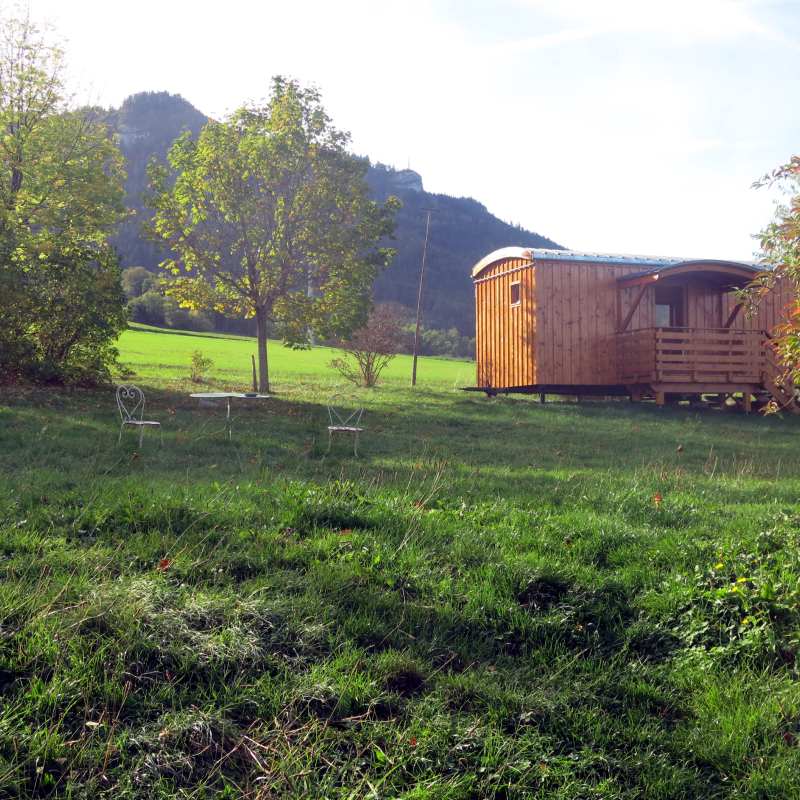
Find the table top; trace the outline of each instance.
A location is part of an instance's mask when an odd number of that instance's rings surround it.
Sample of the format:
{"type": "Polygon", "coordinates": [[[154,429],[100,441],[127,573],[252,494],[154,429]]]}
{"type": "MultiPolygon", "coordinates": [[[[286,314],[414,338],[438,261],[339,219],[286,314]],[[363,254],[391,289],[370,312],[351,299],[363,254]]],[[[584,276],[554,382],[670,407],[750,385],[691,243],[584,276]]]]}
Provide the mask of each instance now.
{"type": "Polygon", "coordinates": [[[242,393],[226,392],[211,392],[209,393],[194,393],[190,394],[190,397],[197,398],[214,398],[218,399],[231,398],[260,399],[270,399],[270,395],[264,395],[260,394],[256,395],[250,395],[242,393]]]}

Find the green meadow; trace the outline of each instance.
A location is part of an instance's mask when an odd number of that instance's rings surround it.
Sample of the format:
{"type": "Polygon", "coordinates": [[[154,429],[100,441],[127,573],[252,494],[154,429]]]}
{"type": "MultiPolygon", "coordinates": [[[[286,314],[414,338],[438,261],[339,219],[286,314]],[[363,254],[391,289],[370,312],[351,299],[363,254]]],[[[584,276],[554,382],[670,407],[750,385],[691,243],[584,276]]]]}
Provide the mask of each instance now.
{"type": "Polygon", "coordinates": [[[147,418],[162,422],[164,441],[148,430],[141,448],[134,430],[120,431],[113,389],[86,391],[3,388],[0,404],[0,798],[445,798],[456,800],[531,798],[800,798],[800,619],[796,597],[800,587],[800,418],[658,407],[651,403],[491,398],[458,390],[474,382],[474,363],[421,358],[418,387],[410,388],[410,357],[397,357],[375,389],[357,390],[365,404],[358,458],[345,436],[328,445],[326,399],[332,391],[353,391],[326,365],[334,350],[295,352],[270,343],[271,400],[234,402],[233,439],[221,434],[225,409],[197,405],[193,391],[248,390],[254,341],[235,337],[166,333],[139,327],[122,336],[120,354],[148,395],[147,418]],[[215,363],[199,384],[189,380],[189,353],[196,348],[215,363]]]}
{"type": "MultiPolygon", "coordinates": [[[[256,355],[255,339],[221,334],[194,334],[183,332],[168,332],[135,323],[121,338],[120,347],[124,360],[136,371],[138,380],[157,386],[182,387],[188,374],[188,354],[196,348],[214,361],[213,376],[215,389],[252,391],[252,356],[256,355]]],[[[336,351],[322,346],[308,351],[294,351],[271,339],[267,345],[271,382],[285,389],[294,389],[310,383],[329,389],[335,388],[350,391],[354,388],[326,365],[336,356],[336,351]]],[[[438,358],[423,360],[427,366],[425,385],[438,389],[451,389],[475,384],[475,362],[438,358]]],[[[390,362],[382,376],[385,385],[400,386],[410,383],[412,357],[400,355],[390,362]]]]}

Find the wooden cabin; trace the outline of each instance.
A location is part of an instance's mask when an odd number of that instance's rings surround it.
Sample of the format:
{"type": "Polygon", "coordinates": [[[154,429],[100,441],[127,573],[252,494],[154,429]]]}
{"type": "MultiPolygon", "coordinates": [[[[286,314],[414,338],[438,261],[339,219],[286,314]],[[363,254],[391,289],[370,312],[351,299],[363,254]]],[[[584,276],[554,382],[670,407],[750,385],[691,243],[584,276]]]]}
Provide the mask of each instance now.
{"type": "Polygon", "coordinates": [[[620,255],[512,247],[499,250],[485,257],[472,270],[476,299],[477,386],[471,390],[498,393],[532,393],[572,395],[621,395],[637,401],[650,396],[661,404],[671,399],[740,395],[747,411],[753,398],[762,403],[775,399],[784,409],[798,411],[794,387],[782,384],[780,369],[766,341],[788,299],[786,284],[769,293],[751,319],[741,312],[733,291],[748,284],[760,269],[755,263],[620,255]]]}

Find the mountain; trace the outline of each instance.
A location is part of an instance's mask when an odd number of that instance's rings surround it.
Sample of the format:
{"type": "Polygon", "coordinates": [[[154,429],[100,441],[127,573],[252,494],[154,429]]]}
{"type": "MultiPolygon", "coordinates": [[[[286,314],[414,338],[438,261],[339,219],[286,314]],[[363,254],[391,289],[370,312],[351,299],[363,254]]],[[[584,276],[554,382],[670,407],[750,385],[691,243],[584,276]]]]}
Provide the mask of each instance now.
{"type": "MultiPolygon", "coordinates": [[[[426,192],[419,174],[411,170],[400,170],[378,163],[368,167],[367,179],[377,201],[383,203],[391,194],[400,197],[405,203],[396,216],[398,223],[394,242],[386,242],[396,249],[397,256],[372,285],[376,301],[394,301],[415,312],[426,225],[426,207],[439,210],[431,216],[422,313],[425,326],[432,329],[457,329],[460,335],[472,337],[475,331],[474,292],[469,270],[482,257],[500,247],[511,246],[562,248],[550,239],[498,219],[476,200],[426,192]]],[[[113,241],[123,259],[122,268],[141,266],[155,272],[164,256],[140,237],[141,222],[146,213],[140,198],[147,186],[147,165],[153,157],[163,162],[173,141],[186,129],[197,137],[208,118],[181,96],[163,92],[143,92],[127,98],[119,109],[111,109],[110,119],[117,124],[121,150],[127,161],[128,178],[125,185],[128,206],[137,213],[131,222],[124,225],[113,241]]],[[[216,323],[233,332],[231,325],[216,318],[216,323]]]]}
{"type": "Polygon", "coordinates": [[[550,239],[499,219],[490,213],[484,205],[471,198],[458,198],[424,191],[421,176],[412,170],[398,170],[378,163],[368,169],[367,179],[377,200],[382,203],[391,194],[403,199],[403,208],[395,215],[398,225],[392,245],[397,251],[396,257],[372,285],[377,301],[395,301],[416,311],[427,218],[426,208],[437,209],[431,216],[427,252],[422,314],[425,325],[432,328],[456,328],[462,336],[475,336],[474,288],[470,276],[470,269],[484,256],[501,247],[519,246],[564,249],[550,239]]]}

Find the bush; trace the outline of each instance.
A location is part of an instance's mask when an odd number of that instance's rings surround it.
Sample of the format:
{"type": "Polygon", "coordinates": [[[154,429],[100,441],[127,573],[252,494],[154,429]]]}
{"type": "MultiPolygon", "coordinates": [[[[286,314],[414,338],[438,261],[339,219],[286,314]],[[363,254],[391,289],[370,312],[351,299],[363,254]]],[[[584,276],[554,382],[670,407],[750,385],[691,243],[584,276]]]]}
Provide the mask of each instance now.
{"type": "Polygon", "coordinates": [[[182,308],[168,298],[165,313],[165,318],[167,325],[172,328],[182,330],[202,332],[210,332],[214,330],[214,325],[210,318],[204,312],[182,308]]]}
{"type": "Polygon", "coordinates": [[[201,382],[203,374],[212,368],[214,363],[211,359],[203,356],[202,352],[198,349],[195,349],[188,354],[190,358],[190,379],[194,382],[201,382]]]}
{"type": "Polygon", "coordinates": [[[401,326],[403,318],[395,309],[387,305],[379,305],[370,315],[366,326],[356,331],[348,341],[333,343],[343,351],[343,356],[329,362],[329,366],[337,370],[343,377],[359,386],[370,387],[375,385],[382,370],[395,356],[402,344],[403,334],[401,326]]]}
{"type": "Polygon", "coordinates": [[[50,250],[41,264],[33,263],[4,268],[4,280],[12,289],[0,307],[0,380],[11,381],[22,379],[61,383],[90,383],[110,381],[112,369],[121,369],[117,363],[118,353],[113,344],[126,327],[124,295],[120,283],[119,259],[111,248],[100,250],[80,245],[68,246],[59,245],[50,250]]]}

